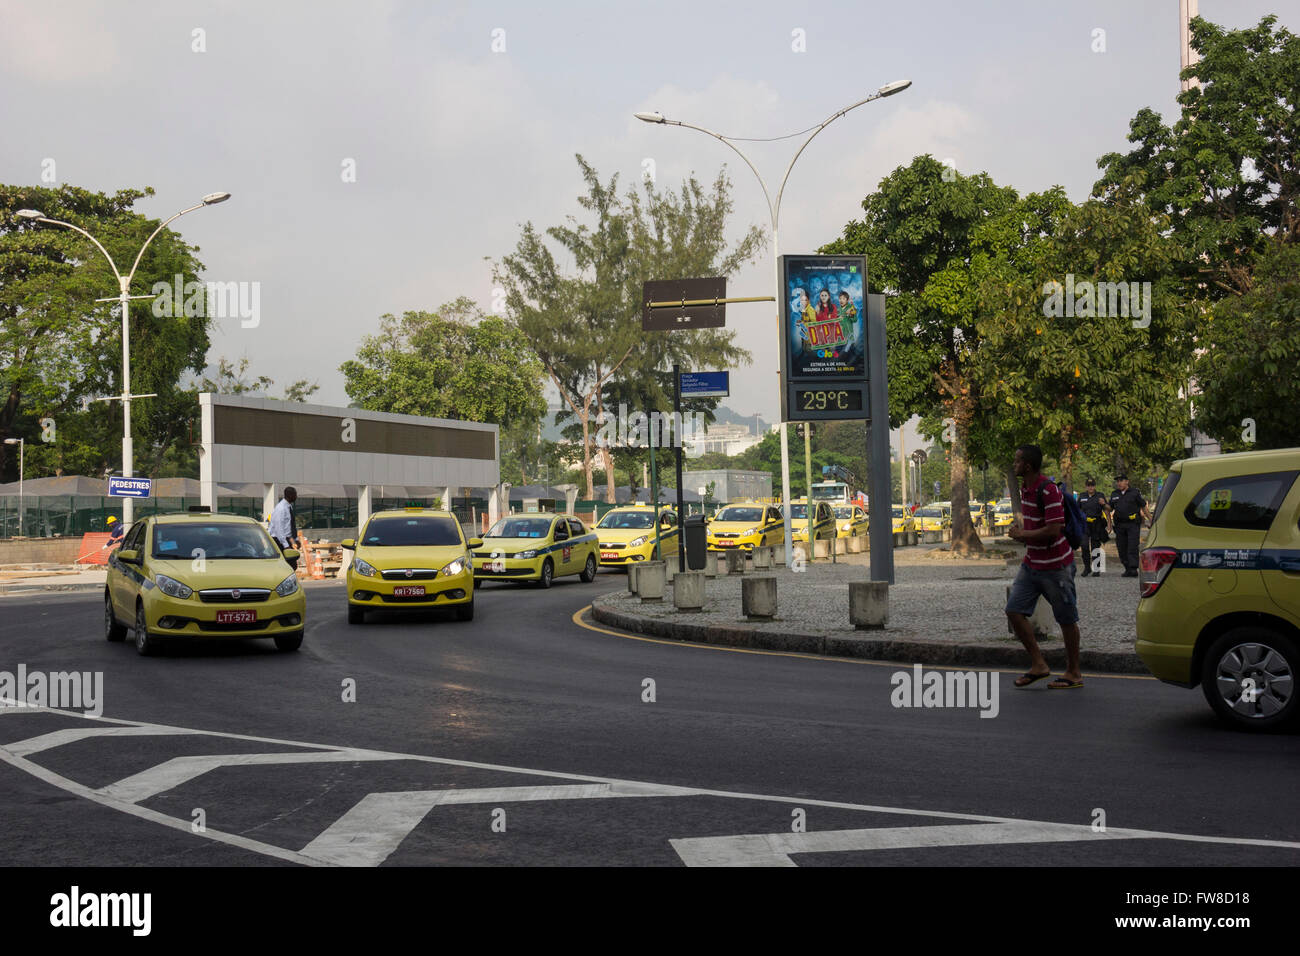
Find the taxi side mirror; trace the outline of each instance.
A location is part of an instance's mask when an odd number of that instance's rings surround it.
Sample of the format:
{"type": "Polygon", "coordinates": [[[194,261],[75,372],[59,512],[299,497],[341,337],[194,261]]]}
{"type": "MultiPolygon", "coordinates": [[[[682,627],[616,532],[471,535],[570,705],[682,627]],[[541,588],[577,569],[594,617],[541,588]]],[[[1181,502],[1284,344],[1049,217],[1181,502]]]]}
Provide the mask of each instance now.
{"type": "Polygon", "coordinates": [[[341,548],[348,550],[355,550],[356,546],[355,539],[344,539],[341,543],[341,548]]]}
{"type": "Polygon", "coordinates": [[[139,565],[141,564],[140,551],[133,549],[127,550],[119,550],[117,556],[119,561],[125,563],[139,565]]]}
{"type": "Polygon", "coordinates": [[[287,561],[297,560],[300,556],[300,552],[296,549],[289,548],[283,551],[282,554],[287,561]]]}
{"type": "Polygon", "coordinates": [[[480,549],[483,545],[483,538],[475,537],[469,539],[467,543],[469,548],[472,550],[480,549]]]}

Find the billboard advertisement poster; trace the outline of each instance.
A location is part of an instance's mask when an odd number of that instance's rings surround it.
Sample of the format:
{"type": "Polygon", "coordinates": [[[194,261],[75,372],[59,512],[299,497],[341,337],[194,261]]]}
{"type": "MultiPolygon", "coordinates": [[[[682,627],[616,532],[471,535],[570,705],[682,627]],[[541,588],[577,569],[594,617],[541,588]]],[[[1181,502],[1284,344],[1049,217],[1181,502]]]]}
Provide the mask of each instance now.
{"type": "Polygon", "coordinates": [[[866,287],[866,261],[864,256],[782,256],[782,279],[787,379],[864,379],[866,372],[866,312],[864,302],[866,287]]]}

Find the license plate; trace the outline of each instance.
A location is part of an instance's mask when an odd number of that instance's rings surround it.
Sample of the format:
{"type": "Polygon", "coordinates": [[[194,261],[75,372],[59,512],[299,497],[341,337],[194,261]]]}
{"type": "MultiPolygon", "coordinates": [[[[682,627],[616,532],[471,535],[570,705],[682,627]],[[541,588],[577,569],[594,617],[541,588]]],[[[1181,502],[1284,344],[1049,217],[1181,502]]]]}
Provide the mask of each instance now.
{"type": "Polygon", "coordinates": [[[506,570],[504,560],[493,561],[485,562],[482,566],[482,570],[493,573],[501,573],[506,570]]]}
{"type": "Polygon", "coordinates": [[[601,559],[617,559],[620,555],[616,552],[610,551],[601,551],[600,554],[601,559]]]}
{"type": "Polygon", "coordinates": [[[221,610],[216,613],[216,623],[253,623],[257,621],[257,613],[253,610],[221,610]]]}
{"type": "Polygon", "coordinates": [[[717,543],[723,547],[734,547],[737,545],[737,541],[725,540],[721,540],[717,543]]]}
{"type": "Polygon", "coordinates": [[[395,586],[393,594],[397,597],[410,597],[425,596],[426,590],[424,586],[395,586]]]}

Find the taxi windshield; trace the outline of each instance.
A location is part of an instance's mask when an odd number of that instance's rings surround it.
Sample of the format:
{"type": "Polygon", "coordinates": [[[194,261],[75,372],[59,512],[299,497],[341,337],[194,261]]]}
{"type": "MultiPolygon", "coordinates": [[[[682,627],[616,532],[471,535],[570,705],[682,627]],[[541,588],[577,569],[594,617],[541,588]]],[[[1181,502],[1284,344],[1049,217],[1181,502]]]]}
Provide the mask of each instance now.
{"type": "Polygon", "coordinates": [[[632,529],[639,530],[650,529],[654,527],[654,517],[653,512],[647,511],[625,512],[611,511],[602,518],[596,527],[607,529],[632,529]]]}
{"type": "Polygon", "coordinates": [[[757,522],[762,520],[762,509],[754,507],[729,507],[721,510],[716,516],[716,520],[723,521],[746,522],[757,522]]]}
{"type": "Polygon", "coordinates": [[[451,546],[463,544],[455,519],[450,518],[427,516],[396,516],[372,519],[367,526],[361,543],[367,546],[451,546]]]}
{"type": "Polygon", "coordinates": [[[942,516],[942,510],[937,507],[928,506],[919,509],[915,514],[921,517],[938,517],[942,516]]]}
{"type": "Polygon", "coordinates": [[[500,520],[483,536],[487,538],[545,538],[550,534],[552,519],[544,517],[528,517],[512,516],[500,520]]]}
{"type": "Polygon", "coordinates": [[[835,508],[835,514],[837,518],[848,519],[853,517],[853,511],[852,507],[846,506],[843,506],[835,508]]]}
{"type": "Polygon", "coordinates": [[[280,551],[263,528],[255,524],[233,523],[156,524],[153,533],[153,558],[180,558],[189,560],[200,555],[206,560],[233,559],[263,559],[280,557],[280,551]]]}
{"type": "Polygon", "coordinates": [[[807,519],[808,515],[807,506],[806,504],[791,504],[791,515],[792,519],[807,519]]]}
{"type": "Polygon", "coordinates": [[[901,505],[894,505],[892,508],[892,517],[905,517],[904,507],[901,505]]]}

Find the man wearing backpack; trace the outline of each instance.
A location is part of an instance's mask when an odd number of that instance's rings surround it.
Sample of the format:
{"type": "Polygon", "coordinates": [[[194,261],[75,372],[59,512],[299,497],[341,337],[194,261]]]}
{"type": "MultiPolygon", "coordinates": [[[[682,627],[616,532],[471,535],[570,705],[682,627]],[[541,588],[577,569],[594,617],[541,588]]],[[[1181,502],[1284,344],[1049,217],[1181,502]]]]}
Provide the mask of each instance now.
{"type": "Polygon", "coordinates": [[[1030,620],[1040,596],[1046,598],[1061,629],[1066,652],[1066,667],[1062,675],[1050,681],[1049,689],[1075,689],[1083,686],[1079,660],[1080,640],[1075,584],[1073,549],[1065,533],[1067,518],[1062,492],[1057,485],[1041,474],[1042,452],[1037,445],[1021,445],[1015,451],[1014,472],[1021,480],[1021,525],[1011,528],[1007,536],[1026,545],[1027,552],[1010,592],[1005,611],[1012,628],[1030,655],[1030,669],[1015,680],[1015,687],[1024,688],[1052,675],[1039,647],[1030,620]]]}

